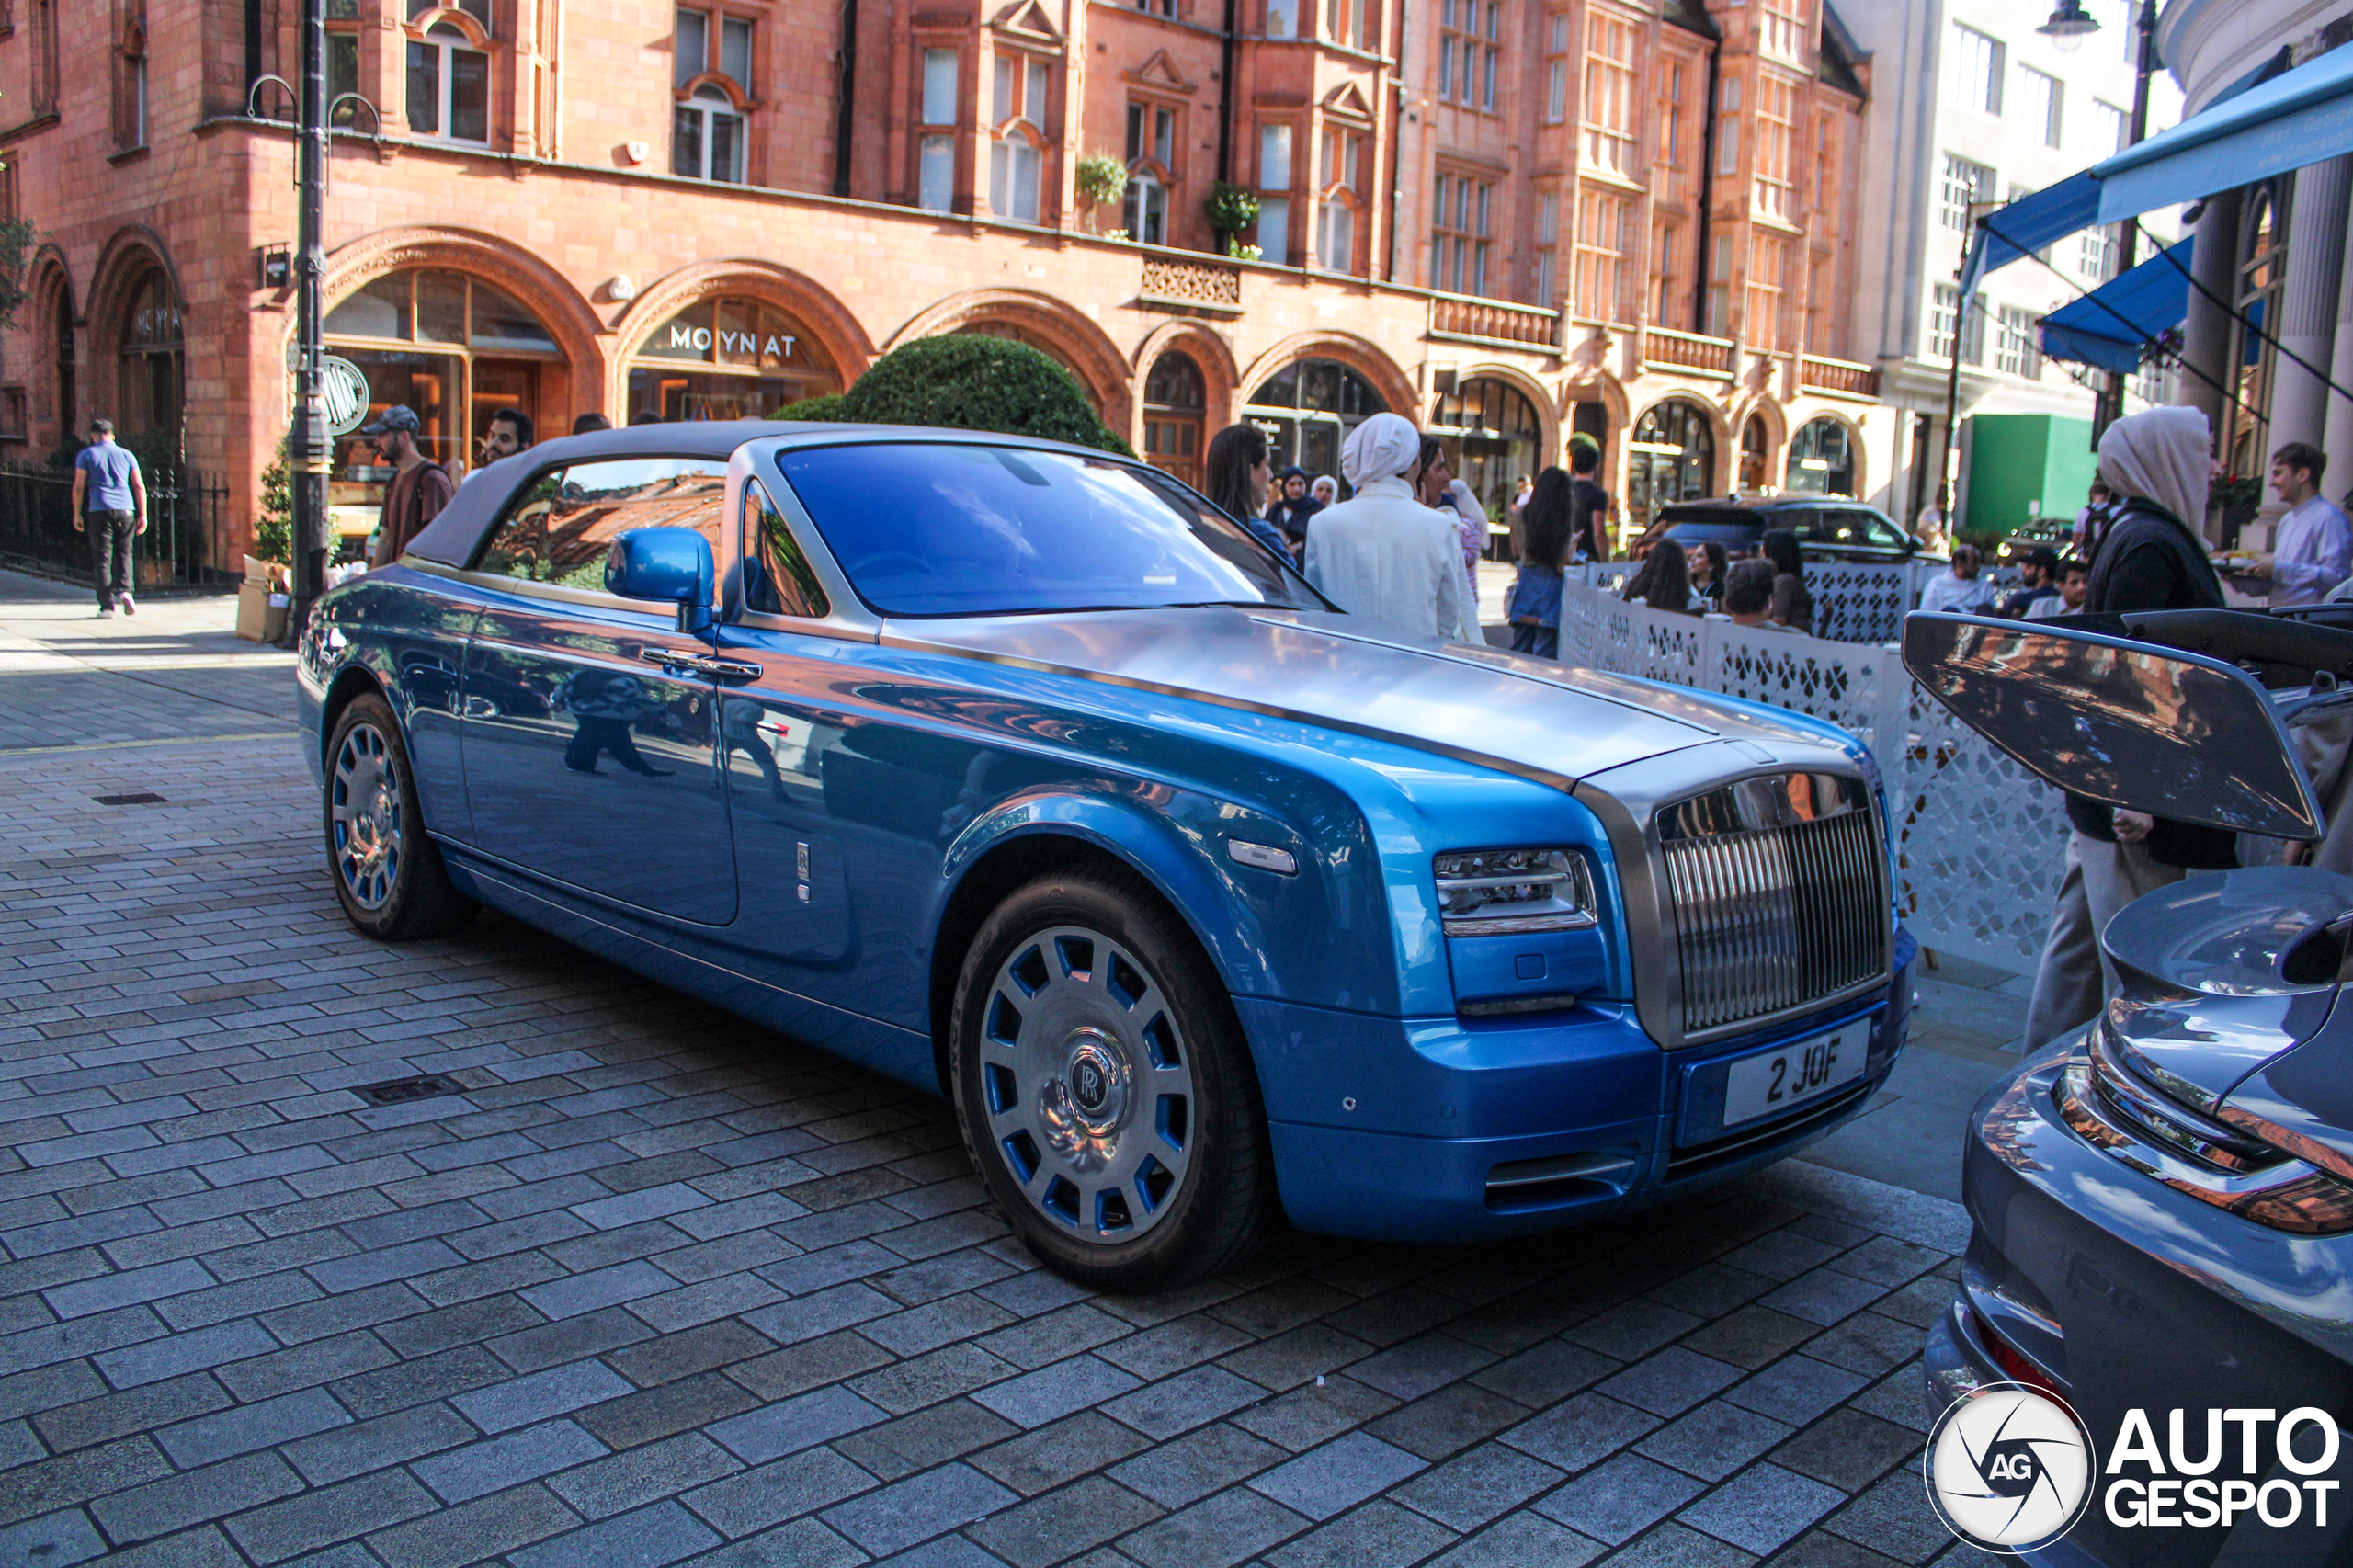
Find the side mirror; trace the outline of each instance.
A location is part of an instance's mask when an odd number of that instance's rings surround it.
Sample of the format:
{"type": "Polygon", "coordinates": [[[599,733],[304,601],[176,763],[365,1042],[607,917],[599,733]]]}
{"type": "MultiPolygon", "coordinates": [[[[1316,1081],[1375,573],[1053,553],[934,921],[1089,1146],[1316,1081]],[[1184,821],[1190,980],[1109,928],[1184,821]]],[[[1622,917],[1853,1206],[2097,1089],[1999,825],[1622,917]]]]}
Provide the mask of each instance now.
{"type": "Polygon", "coordinates": [[[2260,685],[2233,665],[2190,653],[2111,635],[1963,615],[1915,612],[1904,622],[1903,659],[1913,678],[1977,733],[2047,782],[2096,801],[2165,818],[2288,839],[2316,840],[2324,834],[2324,815],[2272,699],[2260,685]]]}
{"type": "Polygon", "coordinates": [[[680,632],[698,632],[710,624],[715,574],[714,562],[709,540],[696,529],[670,527],[629,529],[615,537],[609,547],[605,564],[606,590],[624,597],[676,604],[680,632]]]}

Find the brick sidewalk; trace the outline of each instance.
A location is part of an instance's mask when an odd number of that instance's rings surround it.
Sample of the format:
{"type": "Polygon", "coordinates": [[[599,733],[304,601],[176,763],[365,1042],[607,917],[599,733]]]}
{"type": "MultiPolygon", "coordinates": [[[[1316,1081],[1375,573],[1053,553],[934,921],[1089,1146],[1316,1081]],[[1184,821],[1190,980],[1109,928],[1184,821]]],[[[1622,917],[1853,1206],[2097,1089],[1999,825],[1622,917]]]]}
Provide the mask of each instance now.
{"type": "MultiPolygon", "coordinates": [[[[1953,1205],[1801,1164],[1684,1207],[1508,1247],[1439,1251],[1289,1237],[1235,1273],[1160,1298],[1093,1297],[1039,1269],[983,1204],[940,1103],[740,1023],[495,916],[460,941],[381,948],[344,926],[319,862],[314,794],[284,739],[0,752],[0,1562],[207,1568],[214,1564],[855,1564],[1318,1565],[1837,1564],[1975,1561],[1927,1516],[1918,1473],[1921,1330],[1948,1300],[1965,1227],[1953,1205]],[[362,1088],[427,1074],[456,1092],[380,1106],[362,1088]],[[92,797],[143,791],[165,802],[108,807],[92,797]]],[[[201,696],[164,694],[185,727],[211,711],[201,696]]]]}

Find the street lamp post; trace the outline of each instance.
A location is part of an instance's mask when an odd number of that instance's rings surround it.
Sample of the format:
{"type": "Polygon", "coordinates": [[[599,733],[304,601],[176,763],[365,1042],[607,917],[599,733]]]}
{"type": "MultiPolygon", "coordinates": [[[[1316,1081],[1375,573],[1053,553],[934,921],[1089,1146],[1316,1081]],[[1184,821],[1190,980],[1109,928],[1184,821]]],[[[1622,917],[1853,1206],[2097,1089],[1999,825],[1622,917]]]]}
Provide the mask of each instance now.
{"type": "MultiPolygon", "coordinates": [[[[2127,145],[2136,144],[2146,138],[2151,80],[2156,67],[2155,33],[2157,19],[2157,0],[2142,0],[2135,21],[2138,39],[2135,89],[2127,145]]],[[[2071,51],[2087,37],[2102,29],[2098,21],[2085,12],[2080,0],[2063,0],[2037,32],[2052,38],[2059,49],[2071,51]]],[[[2095,446],[2108,424],[2123,415],[2126,378],[2122,371],[2109,371],[2095,411],[2093,439],[2095,446]]],[[[2138,263],[2138,224],[2127,221],[2119,243],[2118,275],[2129,271],[2138,263]]]]}
{"type": "Polygon", "coordinates": [[[327,148],[325,0],[302,0],[301,85],[298,127],[297,330],[295,406],[289,440],[294,540],[290,600],[284,646],[296,646],[316,600],[324,591],[327,540],[327,484],[331,450],[324,407],[323,355],[324,197],[327,148]]]}

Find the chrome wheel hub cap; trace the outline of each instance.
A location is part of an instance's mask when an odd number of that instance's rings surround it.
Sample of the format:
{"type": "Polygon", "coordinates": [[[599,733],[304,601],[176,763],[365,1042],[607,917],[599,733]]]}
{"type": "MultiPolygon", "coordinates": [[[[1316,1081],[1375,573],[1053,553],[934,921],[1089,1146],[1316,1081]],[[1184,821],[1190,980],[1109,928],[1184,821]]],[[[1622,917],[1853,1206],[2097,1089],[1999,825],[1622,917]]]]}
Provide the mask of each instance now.
{"type": "Polygon", "coordinates": [[[1196,1089],[1188,1051],[1159,988],[1134,956],[1099,932],[1060,926],[1030,937],[1006,960],[994,979],[983,1026],[979,1055],[990,1139],[1030,1206],[1067,1232],[1105,1242],[1125,1242],[1149,1230],[1163,1217],[1188,1165],[1196,1089]]]}
{"type": "Polygon", "coordinates": [[[368,910],[379,909],[392,897],[403,849],[404,811],[385,737],[371,724],[356,724],[347,734],[334,762],[329,781],[330,828],[336,871],[355,902],[368,910]]]}

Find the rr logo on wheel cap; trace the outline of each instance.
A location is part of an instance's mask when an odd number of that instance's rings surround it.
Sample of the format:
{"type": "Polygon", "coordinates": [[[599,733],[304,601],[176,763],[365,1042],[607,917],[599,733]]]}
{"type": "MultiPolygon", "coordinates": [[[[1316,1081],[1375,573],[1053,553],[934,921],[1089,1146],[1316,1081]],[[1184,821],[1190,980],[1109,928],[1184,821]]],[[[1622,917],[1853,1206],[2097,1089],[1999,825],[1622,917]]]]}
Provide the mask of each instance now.
{"type": "Polygon", "coordinates": [[[1083,1058],[1075,1065],[1072,1076],[1072,1086],[1074,1098],[1081,1109],[1091,1115],[1100,1113],[1108,1097],[1108,1085],[1105,1074],[1094,1060],[1083,1058]]]}

